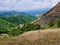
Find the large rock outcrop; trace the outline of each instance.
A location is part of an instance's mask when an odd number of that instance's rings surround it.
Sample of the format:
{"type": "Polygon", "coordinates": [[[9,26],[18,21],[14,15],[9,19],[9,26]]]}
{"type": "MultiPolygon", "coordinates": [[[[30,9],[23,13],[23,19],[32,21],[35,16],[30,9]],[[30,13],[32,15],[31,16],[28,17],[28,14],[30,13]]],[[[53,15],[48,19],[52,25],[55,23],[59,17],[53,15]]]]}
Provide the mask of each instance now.
{"type": "Polygon", "coordinates": [[[60,1],[58,4],[46,13],[44,14],[42,19],[41,23],[44,24],[44,25],[49,23],[49,21],[53,21],[55,24],[59,19],[60,21],[60,1]]]}
{"type": "Polygon", "coordinates": [[[58,21],[56,20],[60,20],[60,2],[50,10],[44,14],[43,14],[42,18],[38,20],[38,19],[34,22],[32,23],[35,24],[47,25],[50,21],[54,21],[52,22],[55,23],[58,21]],[[38,22],[39,23],[37,23],[37,22],[38,22]]]}

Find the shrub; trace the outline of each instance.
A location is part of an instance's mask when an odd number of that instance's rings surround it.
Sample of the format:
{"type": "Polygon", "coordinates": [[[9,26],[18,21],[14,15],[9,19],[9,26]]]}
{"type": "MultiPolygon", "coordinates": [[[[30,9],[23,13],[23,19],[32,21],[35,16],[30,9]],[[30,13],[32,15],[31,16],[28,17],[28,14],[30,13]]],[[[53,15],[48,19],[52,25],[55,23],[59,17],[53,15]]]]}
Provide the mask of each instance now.
{"type": "Polygon", "coordinates": [[[9,30],[8,35],[13,36],[15,36],[21,34],[23,32],[19,29],[14,29],[16,28],[9,30]]]}
{"type": "Polygon", "coordinates": [[[53,27],[54,25],[53,21],[51,20],[48,24],[49,27],[53,27]]]}
{"type": "Polygon", "coordinates": [[[28,24],[30,23],[26,24],[20,29],[24,32],[26,31],[37,30],[41,28],[40,25],[38,25],[28,24]]]}
{"type": "Polygon", "coordinates": [[[41,28],[41,26],[39,25],[33,25],[32,29],[35,30],[37,30],[41,28]]]}
{"type": "Polygon", "coordinates": [[[58,20],[57,23],[57,27],[60,27],[60,20],[58,20]]]}

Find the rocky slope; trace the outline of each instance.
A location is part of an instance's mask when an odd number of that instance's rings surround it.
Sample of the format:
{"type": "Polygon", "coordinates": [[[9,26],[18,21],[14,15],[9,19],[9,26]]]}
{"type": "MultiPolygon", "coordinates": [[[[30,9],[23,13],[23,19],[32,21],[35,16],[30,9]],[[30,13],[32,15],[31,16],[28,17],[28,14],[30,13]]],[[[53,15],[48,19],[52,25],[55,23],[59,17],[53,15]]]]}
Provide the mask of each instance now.
{"type": "Polygon", "coordinates": [[[42,24],[46,24],[50,21],[53,21],[55,23],[58,21],[56,20],[60,20],[60,3],[59,3],[49,11],[43,15],[42,22],[41,20],[42,24]]]}
{"type": "Polygon", "coordinates": [[[38,20],[38,18],[34,23],[34,24],[39,24],[44,25],[48,24],[50,21],[54,21],[52,22],[55,23],[59,20],[60,20],[60,2],[50,10],[44,14],[43,15],[41,19],[38,21],[38,20]],[[37,21],[40,22],[38,23],[37,23],[37,21]]]}

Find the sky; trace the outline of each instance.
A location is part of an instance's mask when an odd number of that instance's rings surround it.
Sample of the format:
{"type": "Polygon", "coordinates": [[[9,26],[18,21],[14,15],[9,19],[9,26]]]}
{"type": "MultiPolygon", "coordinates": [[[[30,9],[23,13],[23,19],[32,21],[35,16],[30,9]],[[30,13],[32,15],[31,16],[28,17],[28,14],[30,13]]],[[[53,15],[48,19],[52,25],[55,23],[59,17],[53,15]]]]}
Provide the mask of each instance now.
{"type": "Polygon", "coordinates": [[[60,0],[0,0],[0,10],[18,10],[22,11],[31,10],[36,10],[41,9],[50,8],[54,6],[59,2],[60,2],[60,0]]]}

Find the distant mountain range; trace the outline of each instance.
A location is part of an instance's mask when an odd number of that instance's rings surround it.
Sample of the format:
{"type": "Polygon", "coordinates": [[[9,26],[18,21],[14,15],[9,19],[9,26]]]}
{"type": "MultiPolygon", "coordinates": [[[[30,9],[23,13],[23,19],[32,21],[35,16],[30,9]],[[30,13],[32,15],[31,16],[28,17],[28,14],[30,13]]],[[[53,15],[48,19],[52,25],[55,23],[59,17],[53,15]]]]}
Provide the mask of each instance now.
{"type": "Polygon", "coordinates": [[[18,11],[20,10],[16,11],[12,10],[13,11],[5,10],[0,10],[0,16],[7,15],[11,15],[9,16],[13,15],[17,14],[17,13],[21,15],[21,14],[25,14],[23,15],[28,14],[34,16],[37,14],[43,14],[50,10],[52,8],[47,8],[43,9],[40,9],[34,10],[22,11],[18,11]]]}
{"type": "Polygon", "coordinates": [[[50,8],[46,8],[46,9],[34,10],[25,11],[26,13],[31,15],[36,16],[36,14],[43,14],[50,10],[50,8]]]}
{"type": "Polygon", "coordinates": [[[0,16],[13,16],[17,14],[22,15],[30,15],[24,12],[12,11],[2,11],[1,13],[0,11],[0,16]]]}

